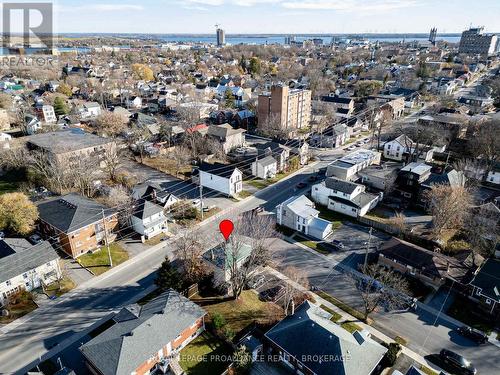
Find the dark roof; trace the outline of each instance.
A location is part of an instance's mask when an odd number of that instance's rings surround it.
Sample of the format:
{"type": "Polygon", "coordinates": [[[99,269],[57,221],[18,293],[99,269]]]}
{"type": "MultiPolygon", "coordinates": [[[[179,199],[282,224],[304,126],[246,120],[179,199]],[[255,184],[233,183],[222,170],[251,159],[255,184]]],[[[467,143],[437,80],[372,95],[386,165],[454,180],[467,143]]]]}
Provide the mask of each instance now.
{"type": "Polygon", "coordinates": [[[333,103],[348,104],[353,100],[352,98],[348,98],[336,96],[330,96],[326,95],[328,96],[322,96],[321,99],[322,101],[327,102],[333,103]]]}
{"type": "Polygon", "coordinates": [[[325,181],[325,185],[327,188],[346,193],[348,194],[352,194],[358,186],[357,184],[332,177],[328,177],[325,181]]]}
{"type": "Polygon", "coordinates": [[[0,241],[0,284],[12,278],[23,274],[44,264],[59,258],[56,252],[52,246],[47,240],[34,246],[23,238],[7,238],[0,241]]]}
{"type": "Polygon", "coordinates": [[[487,259],[486,261],[477,273],[471,283],[474,287],[481,288],[481,293],[486,296],[500,303],[500,261],[493,259],[487,259]]]}
{"type": "Polygon", "coordinates": [[[370,338],[365,333],[358,332],[350,333],[329,320],[330,315],[308,301],[297,308],[294,314],[286,317],[265,334],[265,337],[281,347],[286,353],[296,358],[305,366],[318,375],[331,374],[354,375],[369,375],[380,361],[387,349],[370,338]],[[320,357],[326,360],[316,360],[320,357]]]}
{"type": "Polygon", "coordinates": [[[401,264],[407,265],[419,270],[422,274],[434,277],[443,278],[449,277],[463,283],[469,274],[470,266],[461,261],[454,258],[437,253],[405,241],[393,237],[392,239],[384,243],[381,247],[379,253],[389,259],[394,260],[401,264]]]}
{"type": "Polygon", "coordinates": [[[138,366],[150,358],[155,352],[164,347],[198,319],[207,313],[197,305],[170,288],[165,292],[143,306],[133,305],[122,309],[115,317],[115,324],[79,348],[82,353],[103,375],[129,374],[136,370],[138,366]]]}
{"type": "Polygon", "coordinates": [[[237,168],[231,165],[227,165],[220,163],[209,164],[209,163],[204,162],[200,165],[199,170],[215,175],[226,178],[229,178],[237,168]]]}
{"type": "Polygon", "coordinates": [[[65,233],[69,233],[87,226],[102,220],[102,209],[106,217],[115,214],[116,210],[108,208],[97,202],[74,193],[72,193],[49,201],[43,202],[38,205],[39,217],[40,219],[65,233]]]}

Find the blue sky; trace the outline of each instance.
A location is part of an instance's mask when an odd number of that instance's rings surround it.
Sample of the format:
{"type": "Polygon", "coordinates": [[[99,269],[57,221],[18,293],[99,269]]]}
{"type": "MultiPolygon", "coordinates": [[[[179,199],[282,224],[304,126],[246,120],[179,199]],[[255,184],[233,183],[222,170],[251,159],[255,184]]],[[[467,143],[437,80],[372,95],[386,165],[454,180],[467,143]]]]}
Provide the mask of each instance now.
{"type": "Polygon", "coordinates": [[[471,24],[485,26],[487,31],[500,33],[500,0],[296,0],[145,0],[141,1],[119,0],[55,0],[56,32],[184,33],[212,33],[217,22],[229,33],[362,33],[366,32],[381,33],[427,32],[433,26],[437,26],[438,32],[460,32],[471,24]]]}

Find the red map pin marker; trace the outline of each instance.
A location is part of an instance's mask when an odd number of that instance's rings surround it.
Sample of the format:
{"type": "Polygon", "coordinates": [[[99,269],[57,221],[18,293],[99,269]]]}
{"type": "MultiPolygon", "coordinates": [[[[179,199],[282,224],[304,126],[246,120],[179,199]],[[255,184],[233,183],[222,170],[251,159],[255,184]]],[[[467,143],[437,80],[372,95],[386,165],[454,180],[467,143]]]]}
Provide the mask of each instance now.
{"type": "Polygon", "coordinates": [[[234,225],[232,221],[226,219],[226,220],[221,221],[219,225],[220,232],[221,232],[225,239],[227,241],[231,234],[234,228],[234,225]]]}

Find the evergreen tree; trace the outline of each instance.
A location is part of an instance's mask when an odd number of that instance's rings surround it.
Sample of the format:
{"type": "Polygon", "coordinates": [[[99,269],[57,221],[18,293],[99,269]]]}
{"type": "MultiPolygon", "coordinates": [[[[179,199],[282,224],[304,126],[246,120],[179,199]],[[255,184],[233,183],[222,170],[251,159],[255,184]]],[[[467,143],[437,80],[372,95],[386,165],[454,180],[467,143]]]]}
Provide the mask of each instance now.
{"type": "Polygon", "coordinates": [[[56,97],[54,101],[54,111],[57,116],[65,115],[68,113],[68,109],[64,101],[61,97],[56,97]]]}
{"type": "Polygon", "coordinates": [[[158,271],[155,281],[154,281],[158,288],[165,290],[171,288],[175,290],[180,290],[182,286],[182,281],[181,277],[178,272],[171,263],[167,256],[158,271]]]}
{"type": "Polygon", "coordinates": [[[227,89],[225,92],[224,98],[226,107],[230,108],[234,108],[235,104],[234,97],[232,93],[231,89],[227,89]]]}

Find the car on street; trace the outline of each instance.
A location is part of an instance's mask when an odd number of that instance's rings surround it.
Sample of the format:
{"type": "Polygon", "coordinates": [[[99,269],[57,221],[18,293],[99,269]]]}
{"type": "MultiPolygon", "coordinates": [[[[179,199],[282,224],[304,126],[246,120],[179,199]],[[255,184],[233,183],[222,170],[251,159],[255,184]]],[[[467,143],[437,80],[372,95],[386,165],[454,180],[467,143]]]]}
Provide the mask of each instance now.
{"type": "Polygon", "coordinates": [[[350,151],[351,151],[355,150],[356,147],[355,146],[351,146],[346,149],[350,151]]]}
{"type": "Polygon", "coordinates": [[[285,286],[280,284],[260,292],[259,296],[261,300],[271,302],[275,302],[281,298],[285,293],[285,286]]]}
{"type": "Polygon", "coordinates": [[[28,240],[29,242],[34,245],[38,244],[42,242],[42,240],[41,236],[37,234],[34,234],[30,236],[29,235],[28,240]]]}
{"type": "Polygon", "coordinates": [[[249,281],[247,283],[247,287],[250,289],[256,289],[263,285],[266,281],[265,276],[263,275],[257,275],[249,281]]]}
{"type": "Polygon", "coordinates": [[[337,240],[332,240],[332,245],[339,250],[343,250],[345,247],[343,243],[341,241],[337,240]]]}
{"type": "Polygon", "coordinates": [[[296,185],[296,186],[298,189],[302,189],[306,187],[308,185],[304,182],[301,182],[296,185]]]}
{"type": "Polygon", "coordinates": [[[471,362],[466,359],[462,356],[452,351],[446,349],[442,349],[439,355],[440,359],[456,374],[471,375],[475,375],[477,372],[476,368],[471,364],[471,362]]]}
{"type": "Polygon", "coordinates": [[[477,343],[478,344],[483,344],[487,342],[488,340],[488,336],[482,332],[480,331],[467,326],[462,326],[457,329],[457,331],[460,335],[469,339],[477,343]]]}

